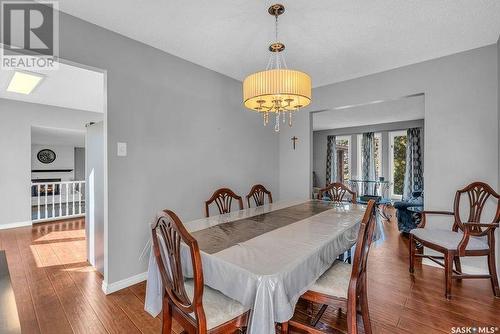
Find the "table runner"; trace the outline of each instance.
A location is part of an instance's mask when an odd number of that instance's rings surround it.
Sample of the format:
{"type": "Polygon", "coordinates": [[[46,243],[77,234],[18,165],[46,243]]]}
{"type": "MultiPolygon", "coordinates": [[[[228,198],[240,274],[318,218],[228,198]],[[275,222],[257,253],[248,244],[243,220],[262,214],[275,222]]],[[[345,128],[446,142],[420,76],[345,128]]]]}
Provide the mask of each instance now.
{"type": "MultiPolygon", "coordinates": [[[[317,201],[308,202],[324,203],[330,209],[295,222],[290,223],[248,240],[239,243],[212,254],[201,251],[205,284],[238,301],[252,310],[248,331],[249,334],[274,333],[274,323],[287,321],[292,317],[297,300],[331,265],[336,258],[355,243],[360,223],[366,206],[351,204],[340,206],[317,201]]],[[[163,291],[159,274],[154,255],[150,254],[145,310],[155,316],[161,311],[161,298],[163,291]]],[[[219,219],[221,224],[229,222],[226,216],[197,221],[195,225],[206,224],[211,227],[219,219]]],[[[183,257],[183,266],[187,277],[192,275],[189,257],[183,257]]],[[[247,211],[243,210],[233,216],[239,218],[249,218],[247,211]]],[[[274,207],[267,207],[263,211],[272,211],[259,219],[270,219],[274,207]]],[[[198,229],[192,223],[185,224],[190,231],[198,229]]],[[[263,212],[253,211],[256,216],[263,212]]],[[[275,207],[281,208],[278,203],[275,207]]]]}
{"type": "Polygon", "coordinates": [[[317,201],[303,203],[271,212],[220,224],[198,231],[191,233],[194,238],[197,239],[200,250],[209,254],[213,254],[266,233],[312,216],[332,208],[331,204],[326,202],[318,202],[317,201]]]}

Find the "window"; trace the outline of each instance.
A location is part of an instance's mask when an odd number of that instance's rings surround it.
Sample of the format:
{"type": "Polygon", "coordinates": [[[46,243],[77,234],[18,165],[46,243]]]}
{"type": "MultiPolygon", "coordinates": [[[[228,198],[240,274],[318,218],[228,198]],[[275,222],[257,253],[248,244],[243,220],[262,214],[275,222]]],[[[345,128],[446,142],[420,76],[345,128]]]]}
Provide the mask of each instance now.
{"type": "Polygon", "coordinates": [[[343,183],[350,179],[351,170],[350,161],[350,136],[338,136],[336,139],[337,163],[337,177],[338,181],[343,183]]]}
{"type": "Polygon", "coordinates": [[[407,138],[406,131],[397,131],[389,133],[390,146],[389,157],[389,165],[391,178],[390,197],[399,199],[402,197],[404,185],[404,178],[406,163],[406,154],[407,138]]]}

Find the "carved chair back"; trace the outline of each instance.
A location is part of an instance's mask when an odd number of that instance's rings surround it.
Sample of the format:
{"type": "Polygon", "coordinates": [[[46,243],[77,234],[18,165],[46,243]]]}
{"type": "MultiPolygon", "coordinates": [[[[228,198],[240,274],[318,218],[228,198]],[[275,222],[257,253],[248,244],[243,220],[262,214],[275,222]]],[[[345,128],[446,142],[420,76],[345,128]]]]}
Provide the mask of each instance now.
{"type": "Polygon", "coordinates": [[[366,274],[368,257],[371,244],[373,240],[374,229],[376,222],[376,209],[374,200],[370,200],[367,205],[367,207],[360,226],[354,256],[348,294],[349,292],[349,298],[356,298],[366,286],[366,274]]]}
{"type": "Polygon", "coordinates": [[[189,234],[176,214],[169,210],[164,210],[162,215],[158,218],[152,229],[153,248],[155,256],[160,272],[163,285],[172,306],[181,312],[185,319],[192,319],[189,314],[194,313],[198,329],[202,333],[206,331],[206,319],[202,304],[202,300],[204,285],[201,257],[197,241],[189,234]],[[185,281],[182,269],[181,260],[181,248],[184,244],[189,249],[192,265],[194,291],[192,301],[188,296],[185,286],[185,281]]]}
{"type": "Polygon", "coordinates": [[[243,204],[242,197],[234,193],[231,189],[227,188],[220,188],[214,192],[210,199],[205,202],[206,217],[209,217],[209,205],[213,202],[215,202],[218,208],[220,214],[223,214],[231,212],[231,207],[233,199],[237,200],[239,205],[239,210],[243,210],[243,204]]]}
{"type": "Polygon", "coordinates": [[[322,199],[324,195],[328,196],[332,201],[336,202],[340,202],[344,201],[344,197],[348,192],[351,196],[351,202],[356,204],[356,193],[343,184],[341,183],[335,182],[328,185],[324,188],[320,189],[319,194],[319,199],[322,199]]]}
{"type": "MultiPolygon", "coordinates": [[[[463,197],[467,197],[469,206],[467,222],[472,223],[481,223],[481,216],[488,200],[492,196],[497,201],[496,213],[491,223],[500,223],[500,195],[493,190],[488,184],[481,182],[474,182],[459,190],[456,193],[454,201],[454,220],[453,231],[464,230],[463,220],[461,219],[460,210],[460,205],[463,197]]],[[[480,226],[471,226],[469,229],[472,235],[486,235],[490,229],[490,227],[483,231],[480,226]]]]}
{"type": "Polygon", "coordinates": [[[257,207],[258,206],[264,205],[265,201],[265,195],[267,195],[269,204],[270,203],[272,203],[272,196],[271,192],[266,189],[263,185],[259,184],[257,184],[252,187],[249,193],[246,197],[248,205],[249,208],[250,206],[250,199],[253,198],[257,207]]]}

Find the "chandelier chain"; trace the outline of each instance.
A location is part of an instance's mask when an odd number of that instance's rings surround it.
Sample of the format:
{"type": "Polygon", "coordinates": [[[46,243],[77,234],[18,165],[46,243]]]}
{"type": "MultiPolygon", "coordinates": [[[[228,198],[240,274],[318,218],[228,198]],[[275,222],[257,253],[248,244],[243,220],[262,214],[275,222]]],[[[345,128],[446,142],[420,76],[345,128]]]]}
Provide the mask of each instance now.
{"type": "Polygon", "coordinates": [[[275,40],[276,42],[280,41],[278,39],[278,16],[279,15],[275,14],[275,40]]]}

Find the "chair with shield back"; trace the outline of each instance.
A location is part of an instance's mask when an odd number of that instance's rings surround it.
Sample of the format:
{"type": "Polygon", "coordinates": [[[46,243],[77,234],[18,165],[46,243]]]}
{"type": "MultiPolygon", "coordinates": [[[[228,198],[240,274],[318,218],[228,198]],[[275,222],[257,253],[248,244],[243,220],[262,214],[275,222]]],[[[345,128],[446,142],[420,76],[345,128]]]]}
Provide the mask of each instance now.
{"type": "Polygon", "coordinates": [[[251,189],[249,193],[246,197],[249,209],[251,206],[250,198],[251,199],[252,197],[254,201],[256,206],[261,206],[265,204],[265,200],[266,194],[268,199],[268,203],[272,203],[273,202],[272,197],[272,193],[268,190],[262,185],[260,184],[255,184],[251,189]]]}
{"type": "MultiPolygon", "coordinates": [[[[315,327],[328,307],[338,307],[339,302],[345,302],[347,311],[347,328],[337,328],[350,334],[355,334],[359,333],[357,322],[357,315],[361,314],[365,334],[372,334],[368,305],[367,290],[367,264],[370,247],[373,240],[376,221],[375,201],[370,200],[368,204],[360,225],[354,256],[353,264],[351,265],[341,261],[336,260],[332,266],[318,279],[310,289],[301,296],[301,299],[314,303],[318,303],[322,305],[317,314],[311,317],[308,323],[299,322],[298,320],[291,320],[288,326],[310,333],[320,333],[320,331],[315,327]]],[[[331,324],[331,327],[337,327],[337,325],[331,324]]]]}
{"type": "Polygon", "coordinates": [[[453,212],[443,211],[431,211],[423,210],[421,222],[418,228],[411,230],[410,235],[410,252],[409,267],[410,273],[414,273],[415,258],[427,258],[445,268],[445,297],[451,300],[452,280],[473,279],[490,279],[493,293],[496,297],[500,297],[500,293],[495,260],[495,229],[499,227],[500,219],[500,195],[493,190],[488,184],[481,182],[474,182],[456,192],[454,201],[453,212]],[[460,257],[486,256],[488,261],[489,274],[464,274],[462,271],[460,257]],[[430,215],[450,216],[453,223],[451,229],[439,228],[426,228],[426,224],[430,215]],[[483,211],[488,203],[493,203],[493,217],[491,221],[481,221],[483,211]],[[463,221],[461,215],[461,204],[464,197],[468,199],[468,206],[465,211],[469,211],[467,221],[463,221]],[[417,243],[444,255],[438,256],[427,254],[422,254],[417,248],[417,243]]]}
{"type": "Polygon", "coordinates": [[[162,215],[158,218],[152,229],[153,248],[156,261],[160,272],[164,290],[162,317],[162,334],[171,334],[173,318],[184,328],[183,333],[196,334],[225,334],[238,332],[247,326],[248,316],[248,309],[236,301],[209,287],[204,285],[203,272],[200,251],[197,242],[185,228],[176,214],[169,210],[164,210],[162,215]],[[184,275],[182,264],[181,253],[190,257],[192,268],[193,278],[187,279],[184,275]]]}
{"type": "Polygon", "coordinates": [[[353,203],[356,203],[357,198],[357,194],[342,183],[334,182],[319,190],[318,199],[322,199],[327,198],[332,201],[337,203],[344,202],[348,200],[353,203]],[[350,196],[350,199],[347,197],[350,196]]]}
{"type": "Polygon", "coordinates": [[[232,204],[233,199],[237,201],[239,206],[239,210],[243,210],[243,204],[242,197],[234,193],[231,189],[227,188],[220,188],[214,192],[212,196],[205,203],[205,211],[206,217],[209,217],[209,207],[211,203],[215,202],[219,211],[219,214],[223,214],[231,212],[232,204]]]}

